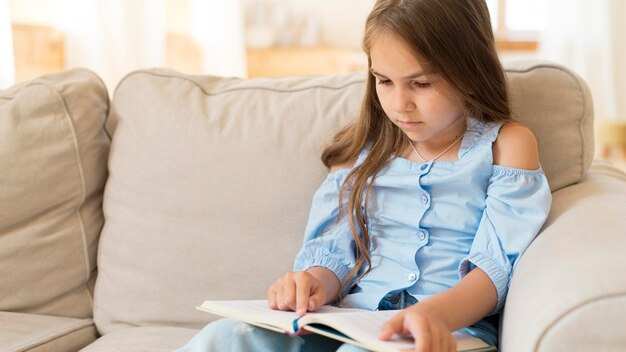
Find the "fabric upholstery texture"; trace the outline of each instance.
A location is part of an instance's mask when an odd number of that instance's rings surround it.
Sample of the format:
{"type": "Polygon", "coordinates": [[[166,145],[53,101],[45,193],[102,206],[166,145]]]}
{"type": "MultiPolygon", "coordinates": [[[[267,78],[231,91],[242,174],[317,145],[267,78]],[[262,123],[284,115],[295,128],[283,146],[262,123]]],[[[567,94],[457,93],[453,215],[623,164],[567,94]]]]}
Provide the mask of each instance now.
{"type": "Polygon", "coordinates": [[[92,343],[98,337],[92,319],[81,319],[19,313],[0,312],[0,352],[36,352],[78,350],[92,343]]]}
{"type": "MultiPolygon", "coordinates": [[[[623,226],[623,220],[626,198],[616,202],[614,194],[626,194],[626,176],[605,162],[596,161],[592,166],[587,177],[579,183],[562,189],[553,194],[552,210],[541,234],[530,246],[520,261],[512,280],[504,313],[502,336],[502,351],[555,351],[612,350],[588,345],[597,341],[609,341],[597,339],[603,335],[624,338],[624,334],[615,334],[617,328],[623,330],[626,305],[622,304],[626,296],[626,276],[622,274],[626,264],[626,258],[623,254],[626,243],[623,226]],[[578,344],[583,338],[589,340],[584,344],[578,344]],[[568,339],[564,337],[576,330],[568,339]],[[597,312],[591,313],[595,307],[599,308],[597,312]]],[[[623,341],[616,341],[616,346],[624,346],[623,341]]]]}
{"type": "Polygon", "coordinates": [[[92,291],[88,286],[95,278],[97,244],[103,221],[101,206],[103,188],[106,178],[106,163],[110,141],[103,128],[109,105],[107,92],[101,80],[89,71],[77,69],[47,76],[15,86],[0,93],[0,231],[0,310],[85,318],[92,317],[92,291]]]}
{"type": "Polygon", "coordinates": [[[175,327],[132,327],[110,333],[100,338],[94,343],[80,351],[83,352],[170,352],[182,346],[194,336],[198,331],[194,329],[190,329],[175,327]]]}
{"type": "Polygon", "coordinates": [[[584,81],[573,72],[553,63],[536,61],[531,62],[522,62],[506,64],[506,70],[509,82],[509,91],[513,116],[533,130],[538,138],[541,162],[553,192],[583,179],[592,161],[594,153],[593,106],[590,92],[584,81]]]}
{"type": "Polygon", "coordinates": [[[110,161],[110,175],[105,193],[104,209],[106,221],[101,237],[99,259],[99,276],[96,288],[95,318],[99,330],[105,334],[127,325],[166,324],[199,328],[207,322],[207,315],[193,309],[205,299],[248,299],[264,297],[268,280],[290,269],[294,256],[300,245],[312,194],[326,174],[319,157],[322,148],[336,130],[357,113],[362,89],[361,77],[261,79],[250,81],[185,76],[171,71],[138,71],[130,75],[118,86],[112,104],[111,125],[115,122],[110,161]]]}
{"type": "MultiPolygon", "coordinates": [[[[358,114],[365,75],[355,74],[331,77],[299,77],[247,80],[186,75],[166,70],[148,70],[131,73],[118,86],[112,102],[108,128],[114,136],[111,148],[110,176],[105,193],[104,210],[107,221],[102,233],[99,258],[100,275],[96,286],[95,320],[99,330],[104,334],[131,325],[157,324],[199,328],[208,321],[206,315],[192,309],[205,299],[248,299],[265,297],[267,285],[291,267],[293,258],[300,246],[312,194],[327,172],[319,160],[320,153],[333,134],[358,114]]],[[[553,191],[583,179],[592,153],[591,111],[583,102],[589,93],[578,77],[558,66],[537,62],[513,65],[508,72],[515,117],[533,129],[541,142],[542,160],[553,191]],[[572,104],[563,103],[562,99],[572,100],[572,104]],[[556,93],[556,86],[566,94],[556,93]]]]}

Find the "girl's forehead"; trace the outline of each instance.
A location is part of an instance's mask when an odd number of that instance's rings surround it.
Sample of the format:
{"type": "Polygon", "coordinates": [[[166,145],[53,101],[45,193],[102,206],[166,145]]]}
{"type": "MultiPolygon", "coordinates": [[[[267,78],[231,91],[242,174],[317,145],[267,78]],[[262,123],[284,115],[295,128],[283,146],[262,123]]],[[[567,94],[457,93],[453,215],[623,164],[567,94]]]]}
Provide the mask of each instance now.
{"type": "Polygon", "coordinates": [[[375,36],[371,42],[371,46],[369,52],[372,66],[370,69],[375,72],[391,75],[394,74],[403,76],[407,74],[412,74],[418,72],[423,72],[432,71],[429,65],[425,64],[423,57],[411,46],[408,43],[397,36],[389,33],[383,32],[375,36]]]}

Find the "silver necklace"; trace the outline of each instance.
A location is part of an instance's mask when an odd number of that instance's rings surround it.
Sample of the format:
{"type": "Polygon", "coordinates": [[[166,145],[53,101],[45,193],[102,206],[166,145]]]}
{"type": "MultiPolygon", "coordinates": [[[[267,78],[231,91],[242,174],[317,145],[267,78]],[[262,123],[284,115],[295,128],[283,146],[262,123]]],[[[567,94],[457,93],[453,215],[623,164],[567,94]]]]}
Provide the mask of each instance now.
{"type": "MultiPolygon", "coordinates": [[[[448,151],[458,142],[462,139],[463,135],[462,135],[458,138],[444,150],[436,156],[430,160],[432,163],[448,151]]],[[[410,145],[415,153],[421,161],[421,162],[425,162],[428,161],[424,159],[420,154],[414,145],[412,141],[409,140],[410,145]]]]}

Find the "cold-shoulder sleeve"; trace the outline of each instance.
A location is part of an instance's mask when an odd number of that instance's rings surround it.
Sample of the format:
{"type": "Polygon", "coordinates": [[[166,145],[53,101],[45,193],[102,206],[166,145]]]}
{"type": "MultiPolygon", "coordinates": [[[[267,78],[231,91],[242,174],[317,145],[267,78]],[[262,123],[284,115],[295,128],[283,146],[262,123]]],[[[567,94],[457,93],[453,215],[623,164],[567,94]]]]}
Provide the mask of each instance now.
{"type": "Polygon", "coordinates": [[[343,281],[355,264],[353,240],[347,219],[337,222],[339,215],[339,190],[350,169],[342,169],[329,174],[314,195],[307,225],[305,231],[303,247],[295,258],[294,270],[299,271],[318,266],[330,269],[340,281],[343,281]]]}
{"type": "Polygon", "coordinates": [[[547,218],[551,204],[551,192],[543,170],[527,170],[510,168],[497,165],[493,165],[487,193],[486,206],[468,256],[461,261],[459,267],[460,277],[464,277],[473,267],[479,267],[488,275],[496,287],[498,298],[498,302],[494,313],[500,310],[504,303],[513,271],[519,258],[536,236],[547,218]]]}

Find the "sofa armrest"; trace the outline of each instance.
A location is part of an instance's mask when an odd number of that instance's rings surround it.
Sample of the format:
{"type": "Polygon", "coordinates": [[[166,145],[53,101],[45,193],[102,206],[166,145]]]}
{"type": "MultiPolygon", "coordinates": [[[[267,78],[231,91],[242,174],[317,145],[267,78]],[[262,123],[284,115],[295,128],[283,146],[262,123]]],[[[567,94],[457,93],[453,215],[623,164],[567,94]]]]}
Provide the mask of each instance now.
{"type": "Polygon", "coordinates": [[[95,341],[98,334],[92,319],[81,319],[33,314],[8,312],[0,311],[0,352],[44,352],[48,351],[63,352],[75,352],[95,341]]]}
{"type": "Polygon", "coordinates": [[[583,181],[554,193],[552,210],[543,230],[521,259],[512,280],[503,316],[500,347],[503,352],[520,351],[565,351],[618,350],[626,345],[626,335],[623,330],[626,325],[626,233],[626,175],[605,162],[595,161],[583,181]]]}

